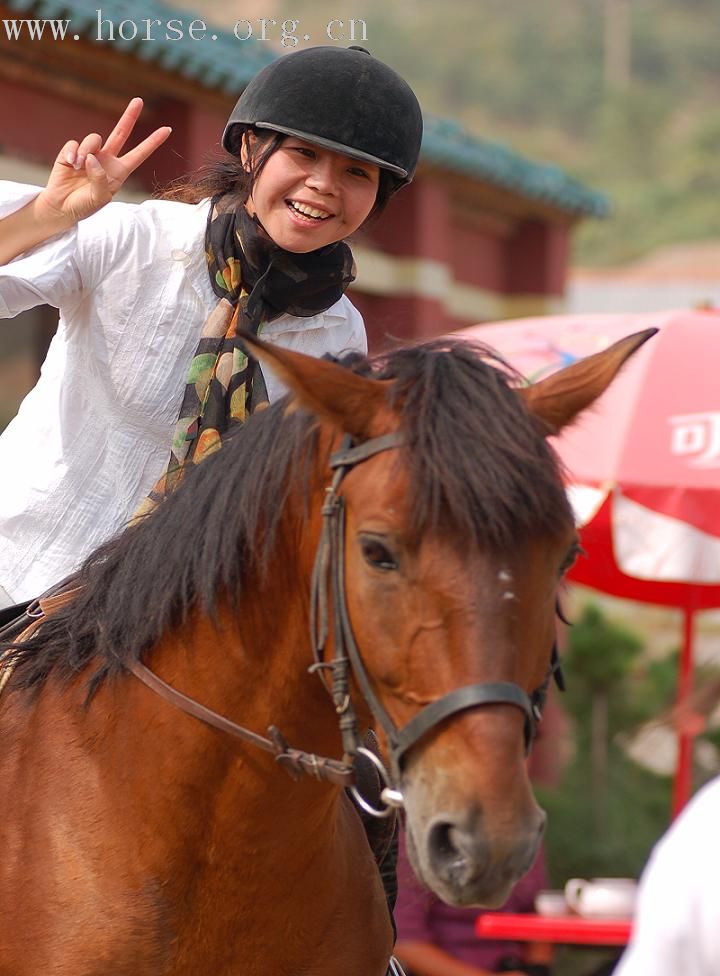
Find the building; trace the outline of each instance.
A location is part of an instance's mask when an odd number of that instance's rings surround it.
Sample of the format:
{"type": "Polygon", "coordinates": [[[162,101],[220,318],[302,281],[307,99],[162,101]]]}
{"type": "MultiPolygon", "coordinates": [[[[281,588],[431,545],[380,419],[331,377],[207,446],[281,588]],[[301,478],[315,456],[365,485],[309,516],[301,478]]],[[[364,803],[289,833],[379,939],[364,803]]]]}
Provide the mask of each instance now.
{"type": "MultiPolygon", "coordinates": [[[[420,166],[414,183],[400,195],[389,212],[355,242],[358,277],[351,294],[367,321],[371,347],[378,349],[388,338],[430,337],[478,321],[558,311],[564,302],[570,233],[580,219],[605,215],[607,200],[554,167],[527,160],[507,148],[474,137],[449,120],[428,117],[420,166]]],[[[254,24],[249,21],[235,34],[210,27],[192,15],[152,0],[121,0],[100,11],[94,0],[0,0],[0,178],[40,183],[63,142],[91,131],[108,132],[131,96],[141,94],[147,104],[138,138],[162,123],[173,125],[173,137],[137,173],[128,191],[135,198],[198,166],[217,142],[235,98],[255,72],[278,53],[255,38],[240,40],[254,24]]],[[[53,326],[48,316],[45,331],[53,326]]]]}

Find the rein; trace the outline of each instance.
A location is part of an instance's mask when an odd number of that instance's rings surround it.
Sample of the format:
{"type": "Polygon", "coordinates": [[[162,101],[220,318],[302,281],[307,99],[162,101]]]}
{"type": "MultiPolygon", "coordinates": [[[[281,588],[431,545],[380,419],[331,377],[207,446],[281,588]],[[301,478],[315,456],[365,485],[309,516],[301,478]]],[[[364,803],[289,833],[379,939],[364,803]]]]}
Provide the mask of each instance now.
{"type": "MultiPolygon", "coordinates": [[[[334,473],[322,506],[323,525],[311,579],[311,637],[315,661],[309,668],[310,673],[319,673],[332,698],[338,716],[344,754],[342,761],[291,748],[275,725],[270,725],[267,738],[227,719],[169,685],[139,661],[124,662],[124,666],[149,689],[176,708],[214,728],[271,753],[293,779],[306,774],[350,789],[359,805],[371,815],[382,818],[404,803],[398,787],[404,758],[414,745],[442,722],[465,710],[491,704],[509,704],[523,711],[526,752],[531,748],[551,679],[564,688],[557,647],[553,646],[550,666],[541,686],[528,695],[519,685],[506,681],[486,682],[460,687],[423,707],[403,728],[398,729],[373,689],[354,636],[347,607],[345,577],[345,503],[339,489],[347,473],[358,464],[382,452],[400,447],[403,439],[397,431],[354,445],[347,435],[338,450],[330,456],[330,468],[334,473]],[[378,756],[363,745],[350,692],[351,672],[356,679],[370,709],[387,737],[391,771],[387,770],[378,756]],[[371,806],[357,790],[354,762],[361,755],[373,764],[385,786],[379,797],[387,805],[379,809],[371,806]],[[325,649],[329,634],[330,596],[333,608],[334,658],[326,662],[325,649]],[[330,684],[323,672],[330,671],[330,684]]],[[[29,639],[45,617],[76,596],[77,589],[63,589],[61,585],[25,611],[31,622],[15,640],[29,639]]]]}
{"type": "Polygon", "coordinates": [[[309,774],[320,780],[332,782],[347,788],[354,785],[355,775],[353,768],[347,763],[290,748],[277,727],[272,725],[267,729],[271,738],[264,737],[241,726],[222,716],[173,688],[139,661],[125,662],[125,667],[147,687],[173,706],[212,727],[258,747],[275,755],[275,759],[293,778],[298,779],[304,774],[309,774]]]}

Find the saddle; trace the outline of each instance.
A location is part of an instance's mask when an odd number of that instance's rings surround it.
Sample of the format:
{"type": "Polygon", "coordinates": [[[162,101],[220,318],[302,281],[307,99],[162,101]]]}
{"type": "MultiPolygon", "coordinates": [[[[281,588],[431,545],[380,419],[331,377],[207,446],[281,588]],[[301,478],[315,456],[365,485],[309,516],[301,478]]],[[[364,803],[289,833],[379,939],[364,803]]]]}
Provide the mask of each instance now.
{"type": "Polygon", "coordinates": [[[20,621],[20,617],[24,619],[25,612],[31,604],[32,600],[21,603],[0,609],[0,641],[12,640],[13,631],[13,625],[20,621]]]}
{"type": "Polygon", "coordinates": [[[39,598],[0,609],[0,694],[10,678],[13,669],[12,646],[2,650],[3,645],[13,645],[29,638],[41,624],[46,615],[61,607],[75,596],[76,588],[68,585],[68,581],[64,580],[39,598]]]}

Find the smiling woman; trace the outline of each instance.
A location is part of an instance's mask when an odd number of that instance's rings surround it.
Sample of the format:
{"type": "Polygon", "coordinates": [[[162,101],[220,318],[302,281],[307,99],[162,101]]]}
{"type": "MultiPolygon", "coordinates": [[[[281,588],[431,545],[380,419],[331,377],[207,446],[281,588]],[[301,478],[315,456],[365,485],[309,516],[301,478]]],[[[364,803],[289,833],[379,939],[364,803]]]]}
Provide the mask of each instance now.
{"type": "MultiPolygon", "coordinates": [[[[355,232],[367,218],[375,205],[380,179],[378,166],[372,163],[358,161],[332,150],[319,147],[293,136],[287,136],[267,161],[248,199],[247,209],[259,222],[276,244],[290,251],[304,253],[330,244],[355,232]]],[[[244,163],[250,157],[244,145],[242,155],[244,163]]]]}
{"type": "Polygon", "coordinates": [[[414,176],[420,145],[423,118],[416,98],[404,79],[361,48],[316,47],[294,52],[266,66],[244,90],[223,131],[221,158],[172,187],[161,199],[134,206],[111,201],[129,175],[171,135],[164,126],[124,153],[144,105],[134,98],[108,138],[93,133],[63,145],[44,190],[0,182],[0,315],[10,316],[44,303],[60,308],[60,324],[42,377],[0,439],[0,463],[16,474],[0,491],[0,606],[32,599],[78,567],[84,557],[139,513],[145,513],[182,479],[185,468],[218,449],[227,430],[285,391],[274,371],[248,356],[237,333],[238,325],[274,344],[320,357],[367,349],[363,319],[344,294],[354,277],[353,255],[345,240],[414,176]]]}

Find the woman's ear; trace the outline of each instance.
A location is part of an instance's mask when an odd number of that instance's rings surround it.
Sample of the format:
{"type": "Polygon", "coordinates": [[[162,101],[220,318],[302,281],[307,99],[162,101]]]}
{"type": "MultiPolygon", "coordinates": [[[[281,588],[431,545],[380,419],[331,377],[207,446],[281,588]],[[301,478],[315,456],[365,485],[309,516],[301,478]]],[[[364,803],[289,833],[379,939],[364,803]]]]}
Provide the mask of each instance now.
{"type": "Polygon", "coordinates": [[[240,151],[239,157],[244,170],[249,174],[251,171],[251,157],[257,141],[257,137],[255,133],[246,129],[243,133],[241,138],[240,151]]]}

